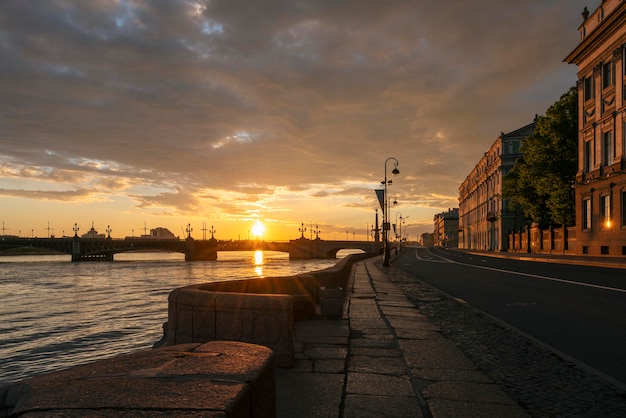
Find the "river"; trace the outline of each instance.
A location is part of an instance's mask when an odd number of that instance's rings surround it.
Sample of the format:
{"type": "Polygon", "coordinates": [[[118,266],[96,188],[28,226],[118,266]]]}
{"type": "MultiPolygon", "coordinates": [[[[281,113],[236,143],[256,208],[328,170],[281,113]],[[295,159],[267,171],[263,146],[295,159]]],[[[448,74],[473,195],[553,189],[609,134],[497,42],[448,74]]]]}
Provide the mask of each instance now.
{"type": "Polygon", "coordinates": [[[150,349],[162,336],[162,324],[167,321],[167,295],[175,288],[197,283],[243,278],[282,276],[318,270],[334,265],[338,260],[298,260],[290,261],[287,254],[276,252],[220,252],[216,261],[185,262],[183,253],[130,253],[116,254],[114,262],[94,262],[72,263],[68,255],[8,256],[0,257],[0,292],[2,299],[0,306],[0,382],[14,381],[35,375],[143,349],[150,349]]]}

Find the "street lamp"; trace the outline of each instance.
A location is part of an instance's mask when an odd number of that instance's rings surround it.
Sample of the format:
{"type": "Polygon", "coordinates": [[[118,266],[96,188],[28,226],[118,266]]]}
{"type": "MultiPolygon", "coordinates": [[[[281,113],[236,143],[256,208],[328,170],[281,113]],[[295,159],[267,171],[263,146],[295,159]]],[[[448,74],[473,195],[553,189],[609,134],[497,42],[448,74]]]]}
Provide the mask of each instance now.
{"type": "Polygon", "coordinates": [[[392,171],[392,175],[396,176],[400,173],[397,167],[400,164],[396,158],[390,157],[385,160],[385,175],[383,183],[384,187],[384,201],[385,205],[384,216],[383,228],[384,242],[384,251],[383,266],[389,266],[390,252],[388,240],[388,236],[390,227],[389,220],[389,203],[387,199],[387,186],[392,184],[392,180],[387,180],[387,164],[391,159],[394,163],[394,168],[392,171]]]}
{"type": "MultiPolygon", "coordinates": [[[[410,216],[406,216],[404,217],[400,216],[401,221],[400,226],[400,239],[401,243],[403,239],[402,228],[402,224],[405,223],[406,219],[410,218],[408,217],[410,216]]],[[[406,233],[405,231],[405,235],[406,237],[406,233]]]]}
{"type": "Polygon", "coordinates": [[[402,215],[400,212],[396,212],[396,216],[395,221],[396,229],[395,233],[396,243],[395,254],[397,255],[399,250],[401,238],[401,229],[402,215]],[[398,216],[400,219],[400,224],[398,224],[398,216]]]}

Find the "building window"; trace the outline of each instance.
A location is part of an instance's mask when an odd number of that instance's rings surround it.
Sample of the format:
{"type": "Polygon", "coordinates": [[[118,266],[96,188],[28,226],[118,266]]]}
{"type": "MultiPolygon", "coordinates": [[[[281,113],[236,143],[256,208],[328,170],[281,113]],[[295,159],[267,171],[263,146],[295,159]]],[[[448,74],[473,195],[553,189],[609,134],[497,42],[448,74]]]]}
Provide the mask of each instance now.
{"type": "Polygon", "coordinates": [[[626,119],[625,117],[622,123],[622,155],[625,156],[626,156],[626,119]]]}
{"type": "Polygon", "coordinates": [[[595,96],[594,91],[594,80],[593,75],[584,79],[584,97],[585,101],[592,99],[595,96]]]}
{"type": "Polygon", "coordinates": [[[592,220],[591,199],[592,198],[584,198],[582,207],[583,211],[583,229],[591,229],[592,225],[591,220],[592,220]]]}
{"type": "Polygon", "coordinates": [[[613,62],[611,61],[602,65],[602,80],[603,88],[607,88],[613,85],[614,84],[613,69],[613,62]]]}
{"type": "Polygon", "coordinates": [[[602,133],[602,165],[607,166],[611,164],[613,160],[613,138],[611,130],[610,132],[606,132],[602,133]]]}
{"type": "Polygon", "coordinates": [[[600,208],[601,222],[601,226],[607,229],[611,227],[611,214],[610,195],[600,196],[600,208]]]}
{"type": "Polygon", "coordinates": [[[622,226],[626,227],[626,190],[621,191],[621,212],[622,226]]]}
{"type": "Polygon", "coordinates": [[[583,155],[584,161],[584,168],[583,166],[584,172],[590,172],[592,168],[592,142],[587,140],[584,144],[584,157],[583,155]]]}

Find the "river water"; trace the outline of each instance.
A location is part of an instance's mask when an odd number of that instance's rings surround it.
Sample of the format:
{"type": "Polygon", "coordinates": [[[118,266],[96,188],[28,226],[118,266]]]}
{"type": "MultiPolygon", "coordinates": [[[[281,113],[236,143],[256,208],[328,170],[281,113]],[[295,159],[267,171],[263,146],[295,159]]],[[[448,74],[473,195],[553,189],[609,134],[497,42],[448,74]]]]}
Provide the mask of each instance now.
{"type": "Polygon", "coordinates": [[[334,265],[339,260],[298,260],[290,261],[287,254],[276,252],[219,252],[217,261],[185,262],[183,253],[132,253],[116,254],[114,262],[93,262],[71,263],[68,255],[42,256],[0,256],[0,382],[8,382],[43,373],[143,349],[148,349],[163,336],[162,325],[167,321],[168,295],[175,288],[192,284],[241,278],[282,276],[318,270],[334,265]]]}

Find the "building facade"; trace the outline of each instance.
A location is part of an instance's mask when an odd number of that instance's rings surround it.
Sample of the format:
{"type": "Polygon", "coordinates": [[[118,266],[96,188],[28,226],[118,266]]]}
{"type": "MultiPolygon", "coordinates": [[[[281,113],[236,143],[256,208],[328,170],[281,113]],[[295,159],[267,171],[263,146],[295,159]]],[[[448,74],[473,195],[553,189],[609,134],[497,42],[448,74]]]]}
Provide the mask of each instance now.
{"type": "Polygon", "coordinates": [[[626,3],[622,0],[604,0],[592,14],[586,8],[583,12],[583,23],[579,26],[580,42],[564,60],[568,63],[577,65],[578,71],[578,169],[574,186],[576,199],[576,254],[626,255],[626,60],[626,3]]]}
{"type": "Polygon", "coordinates": [[[434,217],[434,224],[433,245],[446,248],[457,248],[458,244],[459,208],[454,208],[442,213],[436,214],[434,217]]]}
{"type": "Polygon", "coordinates": [[[464,181],[459,188],[459,221],[458,236],[459,248],[478,250],[506,251],[508,240],[507,233],[524,226],[527,222],[519,210],[510,209],[508,201],[502,198],[502,185],[504,176],[512,169],[516,159],[521,156],[520,148],[524,140],[533,133],[535,126],[535,122],[507,134],[502,133],[491,146],[464,181]]]}

